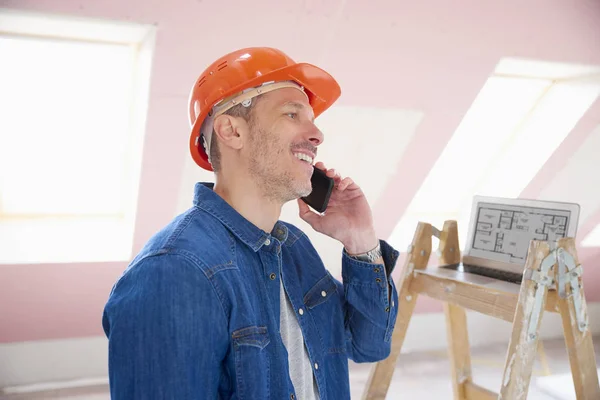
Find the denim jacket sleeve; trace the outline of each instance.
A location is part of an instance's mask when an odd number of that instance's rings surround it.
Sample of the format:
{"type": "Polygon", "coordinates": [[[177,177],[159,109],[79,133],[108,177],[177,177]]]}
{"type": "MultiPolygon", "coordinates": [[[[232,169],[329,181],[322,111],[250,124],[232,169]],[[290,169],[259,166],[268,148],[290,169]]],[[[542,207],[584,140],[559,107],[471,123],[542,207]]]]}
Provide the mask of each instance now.
{"type": "Polygon", "coordinates": [[[146,400],[170,398],[181,400],[196,399],[216,399],[222,362],[228,347],[225,314],[214,289],[201,270],[185,257],[173,254],[164,254],[145,258],[129,269],[114,287],[104,311],[103,326],[109,340],[109,371],[111,400],[146,400]]]}
{"type": "Polygon", "coordinates": [[[380,240],[384,261],[384,265],[359,261],[351,258],[344,252],[342,256],[342,270],[343,286],[338,282],[342,293],[345,293],[345,319],[347,342],[347,349],[350,359],[358,363],[365,362],[375,362],[387,358],[391,349],[391,338],[396,321],[398,300],[396,288],[391,275],[398,257],[399,253],[384,241],[380,240]]]}

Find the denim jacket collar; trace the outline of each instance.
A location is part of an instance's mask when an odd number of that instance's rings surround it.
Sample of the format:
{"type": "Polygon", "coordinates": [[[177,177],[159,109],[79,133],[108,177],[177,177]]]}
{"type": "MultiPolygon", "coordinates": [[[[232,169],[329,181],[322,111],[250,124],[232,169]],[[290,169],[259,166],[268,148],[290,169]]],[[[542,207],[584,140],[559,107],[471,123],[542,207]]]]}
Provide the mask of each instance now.
{"type": "Polygon", "coordinates": [[[287,227],[282,221],[277,221],[271,233],[267,233],[249,221],[236,210],[227,203],[224,199],[214,192],[214,183],[208,182],[199,182],[195,184],[193,205],[212,215],[220,221],[240,240],[251,248],[256,252],[266,243],[267,239],[276,238],[282,243],[286,242],[289,236],[287,227]]]}

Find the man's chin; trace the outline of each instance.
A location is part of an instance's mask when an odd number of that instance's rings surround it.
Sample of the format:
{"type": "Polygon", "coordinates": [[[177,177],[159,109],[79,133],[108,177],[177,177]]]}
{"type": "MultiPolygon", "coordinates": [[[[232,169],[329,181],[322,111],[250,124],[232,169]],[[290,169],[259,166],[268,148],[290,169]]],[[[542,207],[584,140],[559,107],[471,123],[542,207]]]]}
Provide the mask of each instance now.
{"type": "Polygon", "coordinates": [[[297,190],[294,190],[295,198],[293,199],[297,199],[308,196],[312,191],[312,186],[309,181],[309,185],[298,185],[295,189],[297,190]]]}
{"type": "Polygon", "coordinates": [[[310,178],[302,187],[300,191],[301,195],[300,197],[305,197],[309,195],[312,191],[312,184],[310,178]]]}
{"type": "Polygon", "coordinates": [[[304,191],[299,194],[298,198],[301,198],[309,196],[311,192],[311,190],[307,191],[304,191]]]}

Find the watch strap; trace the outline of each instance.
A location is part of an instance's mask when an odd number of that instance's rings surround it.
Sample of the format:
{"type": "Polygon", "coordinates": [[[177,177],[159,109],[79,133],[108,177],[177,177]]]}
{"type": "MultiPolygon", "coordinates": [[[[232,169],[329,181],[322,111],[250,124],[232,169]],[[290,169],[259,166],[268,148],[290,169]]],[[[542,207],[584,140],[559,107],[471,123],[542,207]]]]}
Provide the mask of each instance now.
{"type": "Polygon", "coordinates": [[[347,251],[346,253],[349,257],[357,260],[372,263],[376,260],[382,256],[382,252],[380,244],[378,243],[376,247],[369,251],[364,253],[356,254],[349,254],[347,251]]]}

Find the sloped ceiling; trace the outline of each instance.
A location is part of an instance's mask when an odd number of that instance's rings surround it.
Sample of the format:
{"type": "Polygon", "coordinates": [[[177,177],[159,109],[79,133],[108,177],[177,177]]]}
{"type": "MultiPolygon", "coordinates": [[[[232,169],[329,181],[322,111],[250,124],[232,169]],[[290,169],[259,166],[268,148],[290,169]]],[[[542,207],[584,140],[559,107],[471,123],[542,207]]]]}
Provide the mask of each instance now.
{"type": "MultiPolygon", "coordinates": [[[[117,1],[4,0],[3,7],[156,24],[158,28],[134,246],[136,252],[153,233],[191,204],[194,182],[213,180],[212,176],[192,165],[187,148],[189,129],[186,113],[189,88],[203,69],[221,54],[246,46],[271,46],[280,48],[296,60],[313,63],[329,71],[340,83],[343,93],[337,105],[317,120],[327,137],[319,152],[322,161],[361,184],[372,204],[379,236],[388,237],[490,74],[502,57],[515,57],[600,66],[600,2],[592,0],[549,0],[485,2],[475,0],[445,1],[441,0],[411,1],[314,0],[296,1],[257,0],[252,2],[232,0],[117,1]]],[[[2,266],[0,273],[12,289],[0,293],[0,315],[8,316],[0,341],[12,341],[102,334],[98,319],[112,284],[124,267],[124,263],[60,265],[2,266]],[[33,282],[23,290],[22,281],[33,282]]],[[[590,232],[600,221],[600,184],[590,171],[600,171],[600,107],[598,99],[523,192],[526,197],[573,201],[582,204],[581,232],[590,232]]],[[[296,204],[288,204],[281,217],[306,229],[333,274],[339,276],[339,244],[312,232],[297,216],[296,204]]],[[[592,284],[598,277],[600,248],[584,249],[583,262],[590,261],[586,279],[592,284]]],[[[421,312],[432,308],[427,304],[420,305],[421,312]]]]}

